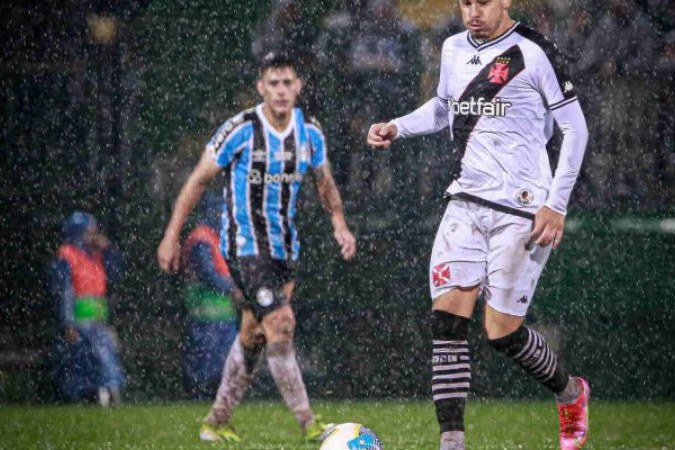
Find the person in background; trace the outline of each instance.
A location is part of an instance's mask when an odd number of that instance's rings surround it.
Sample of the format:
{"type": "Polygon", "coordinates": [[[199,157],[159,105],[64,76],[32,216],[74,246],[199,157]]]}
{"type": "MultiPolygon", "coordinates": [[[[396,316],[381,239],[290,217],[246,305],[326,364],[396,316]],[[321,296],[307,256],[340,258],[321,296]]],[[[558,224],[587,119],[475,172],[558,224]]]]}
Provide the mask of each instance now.
{"type": "Polygon", "coordinates": [[[233,302],[236,294],[241,295],[236,289],[228,267],[219,249],[219,233],[223,199],[213,194],[207,194],[201,201],[198,225],[194,228],[185,241],[182,251],[182,265],[187,281],[185,297],[189,318],[187,322],[185,357],[184,361],[187,390],[192,397],[201,398],[211,395],[218,385],[226,356],[237,335],[237,315],[233,302]]]}
{"type": "Polygon", "coordinates": [[[252,34],[251,39],[251,56],[254,61],[259,61],[270,52],[278,53],[282,52],[286,54],[296,62],[298,73],[303,82],[303,90],[305,94],[298,101],[298,106],[309,114],[318,114],[323,107],[317,100],[316,69],[316,62],[315,51],[313,47],[319,33],[318,27],[314,26],[309,19],[307,12],[297,0],[274,0],[268,18],[262,22],[252,34]]]}
{"type": "Polygon", "coordinates": [[[338,182],[347,186],[349,196],[355,203],[366,202],[373,206],[371,198],[365,198],[361,193],[365,191],[387,194],[399,189],[405,171],[400,157],[393,158],[386,154],[372,151],[363,144],[361,137],[366,131],[372,117],[388,117],[398,115],[417,106],[419,81],[424,68],[420,52],[422,44],[421,34],[415,24],[403,18],[396,2],[389,0],[347,0],[343,12],[332,16],[326,23],[325,29],[317,41],[317,59],[322,71],[318,74],[322,103],[330,120],[326,121],[327,134],[336,138],[334,157],[338,182]],[[380,102],[385,95],[397,98],[396,102],[380,102]]]}
{"type": "Polygon", "coordinates": [[[51,286],[53,295],[57,302],[61,332],[56,345],[57,364],[56,381],[61,395],[68,401],[78,401],[96,398],[104,406],[121,403],[121,389],[125,381],[118,355],[118,342],[114,330],[108,326],[110,287],[119,280],[121,273],[121,258],[117,250],[99,229],[96,219],[91,214],[76,211],[63,224],[64,241],[57,250],[55,260],[51,267],[51,286]]]}

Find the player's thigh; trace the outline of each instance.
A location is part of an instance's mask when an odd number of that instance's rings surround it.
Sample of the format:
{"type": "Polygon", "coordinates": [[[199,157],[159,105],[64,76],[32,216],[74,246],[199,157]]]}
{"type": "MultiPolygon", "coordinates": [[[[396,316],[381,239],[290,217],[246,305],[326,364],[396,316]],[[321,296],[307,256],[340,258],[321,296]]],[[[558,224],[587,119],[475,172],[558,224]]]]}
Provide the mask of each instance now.
{"type": "Polygon", "coordinates": [[[484,329],[488,339],[498,339],[508,335],[516,331],[524,322],[524,316],[519,316],[503,313],[496,310],[486,303],[485,307],[484,318],[484,329]]]}
{"type": "Polygon", "coordinates": [[[471,298],[474,302],[478,294],[474,295],[474,288],[479,287],[485,282],[486,264],[488,249],[486,236],[482,230],[481,207],[477,207],[466,202],[453,200],[449,202],[448,206],[438,229],[432,249],[429,271],[429,282],[431,297],[436,305],[444,304],[454,298],[461,302],[471,298]]]}
{"type": "Polygon", "coordinates": [[[466,288],[460,287],[454,288],[445,292],[433,300],[432,309],[441,311],[467,318],[472,318],[475,305],[480,292],[480,286],[475,286],[466,288]]]}
{"type": "Polygon", "coordinates": [[[262,326],[251,309],[243,307],[241,315],[240,332],[239,330],[241,344],[246,348],[250,348],[255,346],[265,344],[265,335],[262,326]]]}
{"type": "Polygon", "coordinates": [[[296,323],[295,315],[290,305],[283,305],[263,317],[261,324],[267,343],[285,342],[289,342],[293,340],[296,323]]]}
{"type": "Polygon", "coordinates": [[[251,257],[243,257],[231,260],[233,277],[236,281],[244,296],[242,303],[242,308],[252,310],[259,322],[265,316],[280,307],[289,303],[295,284],[295,262],[275,260],[265,256],[253,256],[251,257]]]}
{"type": "Polygon", "coordinates": [[[528,250],[526,246],[530,239],[532,224],[532,220],[502,213],[494,213],[499,216],[491,233],[490,240],[490,248],[487,264],[487,279],[485,285],[485,302],[492,308],[501,313],[514,316],[525,316],[530,305],[540,276],[543,270],[551,250],[551,246],[542,247],[535,245],[528,250]]]}

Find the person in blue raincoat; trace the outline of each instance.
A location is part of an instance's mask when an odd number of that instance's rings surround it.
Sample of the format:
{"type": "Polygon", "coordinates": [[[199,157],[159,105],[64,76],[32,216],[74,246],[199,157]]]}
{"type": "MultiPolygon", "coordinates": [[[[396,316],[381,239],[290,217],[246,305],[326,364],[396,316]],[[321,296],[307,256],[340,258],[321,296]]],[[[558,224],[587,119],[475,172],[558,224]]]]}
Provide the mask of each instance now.
{"type": "Polygon", "coordinates": [[[183,246],[182,265],[186,278],[185,299],[189,318],[187,323],[184,365],[188,392],[193,398],[209,397],[218,386],[226,356],[237,334],[237,315],[233,299],[237,292],[228,267],[219,249],[219,231],[223,199],[210,193],[203,198],[200,207],[200,214],[197,225],[188,236],[183,246]]]}
{"type": "Polygon", "coordinates": [[[121,261],[119,253],[106,236],[100,231],[96,220],[91,214],[77,211],[65,220],[63,225],[64,241],[59,247],[51,267],[51,289],[57,305],[59,321],[59,331],[55,347],[55,381],[60,395],[67,401],[78,401],[96,399],[104,406],[120,402],[124,376],[119,360],[116,334],[108,325],[110,286],[120,279],[121,261]]]}

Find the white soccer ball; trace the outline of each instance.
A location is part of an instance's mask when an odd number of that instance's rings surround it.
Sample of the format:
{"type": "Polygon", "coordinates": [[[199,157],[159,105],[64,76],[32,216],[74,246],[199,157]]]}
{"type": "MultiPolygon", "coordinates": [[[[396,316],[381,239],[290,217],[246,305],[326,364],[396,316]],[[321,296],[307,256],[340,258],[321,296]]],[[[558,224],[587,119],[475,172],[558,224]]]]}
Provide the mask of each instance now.
{"type": "Polygon", "coordinates": [[[322,444],[319,450],[383,450],[381,442],[375,433],[367,427],[357,423],[344,423],[333,426],[327,430],[322,444]]]}

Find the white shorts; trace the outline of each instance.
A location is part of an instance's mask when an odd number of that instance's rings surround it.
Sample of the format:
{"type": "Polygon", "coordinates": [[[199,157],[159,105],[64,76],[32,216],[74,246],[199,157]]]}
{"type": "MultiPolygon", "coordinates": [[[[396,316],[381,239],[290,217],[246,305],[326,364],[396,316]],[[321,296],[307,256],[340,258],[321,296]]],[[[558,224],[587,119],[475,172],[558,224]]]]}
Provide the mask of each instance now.
{"type": "Polygon", "coordinates": [[[525,316],[532,299],[537,283],[551,250],[551,246],[543,247],[535,245],[528,251],[525,247],[529,240],[533,222],[529,219],[501,212],[473,203],[453,199],[449,203],[436,235],[431,256],[429,278],[432,300],[454,288],[480,286],[487,304],[499,312],[517,316],[525,316]]]}

